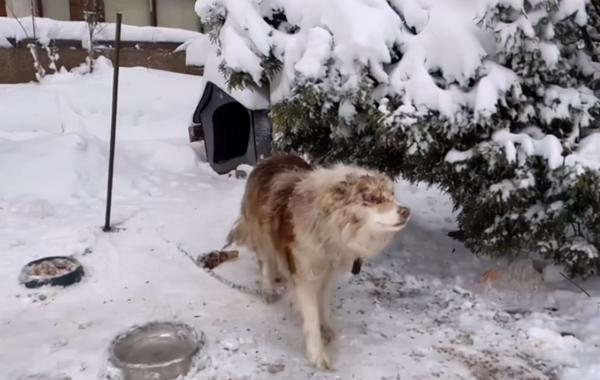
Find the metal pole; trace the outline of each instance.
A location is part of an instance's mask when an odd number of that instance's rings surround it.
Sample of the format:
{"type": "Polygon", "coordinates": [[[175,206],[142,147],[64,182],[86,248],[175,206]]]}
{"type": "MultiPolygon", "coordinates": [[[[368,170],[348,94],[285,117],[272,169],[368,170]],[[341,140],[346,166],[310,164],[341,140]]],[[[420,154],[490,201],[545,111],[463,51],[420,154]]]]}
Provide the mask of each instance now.
{"type": "Polygon", "coordinates": [[[121,28],[122,14],[117,12],[116,17],[115,53],[115,57],[113,75],[112,111],[111,118],[111,133],[110,140],[109,163],[108,173],[107,196],[105,220],[103,231],[107,232],[111,231],[110,223],[112,196],[113,175],[114,169],[114,155],[115,149],[116,127],[117,105],[119,68],[121,33],[121,28]]]}
{"type": "Polygon", "coordinates": [[[151,25],[156,27],[157,26],[158,26],[157,22],[158,18],[157,13],[157,7],[156,0],[150,0],[150,1],[149,5],[151,9],[150,8],[151,25]]]}

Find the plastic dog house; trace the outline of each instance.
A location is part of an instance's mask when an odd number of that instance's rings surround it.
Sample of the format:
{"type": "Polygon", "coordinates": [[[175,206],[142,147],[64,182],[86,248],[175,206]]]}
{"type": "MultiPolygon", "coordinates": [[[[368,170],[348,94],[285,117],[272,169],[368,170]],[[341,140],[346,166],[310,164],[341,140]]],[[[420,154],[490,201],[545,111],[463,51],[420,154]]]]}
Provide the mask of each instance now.
{"type": "Polygon", "coordinates": [[[261,158],[271,156],[271,124],[267,114],[269,109],[252,109],[238,102],[233,96],[209,80],[206,85],[202,96],[193,115],[193,124],[189,127],[190,141],[204,140],[207,158],[210,165],[218,174],[226,174],[242,164],[255,165],[261,158]]]}

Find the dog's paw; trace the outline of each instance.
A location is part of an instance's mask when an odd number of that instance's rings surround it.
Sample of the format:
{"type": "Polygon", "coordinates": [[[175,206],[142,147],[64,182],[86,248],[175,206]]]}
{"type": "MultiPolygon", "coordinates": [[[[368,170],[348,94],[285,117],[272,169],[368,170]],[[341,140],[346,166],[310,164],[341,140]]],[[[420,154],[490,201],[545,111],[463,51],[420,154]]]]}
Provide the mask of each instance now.
{"type": "Polygon", "coordinates": [[[317,369],[330,371],[334,369],[331,365],[331,362],[328,357],[324,350],[321,350],[316,352],[312,354],[309,353],[309,359],[313,366],[315,366],[317,369]]]}
{"type": "Polygon", "coordinates": [[[270,304],[274,303],[278,301],[282,298],[282,295],[274,292],[265,295],[264,298],[265,303],[270,304]]]}
{"type": "Polygon", "coordinates": [[[330,326],[326,325],[321,325],[321,331],[322,339],[325,344],[326,345],[332,342],[335,338],[335,331],[330,326]]]}
{"type": "Polygon", "coordinates": [[[280,285],[278,286],[272,287],[270,291],[267,291],[267,293],[264,298],[266,303],[269,304],[274,303],[280,300],[285,294],[287,289],[284,285],[280,285]]]}

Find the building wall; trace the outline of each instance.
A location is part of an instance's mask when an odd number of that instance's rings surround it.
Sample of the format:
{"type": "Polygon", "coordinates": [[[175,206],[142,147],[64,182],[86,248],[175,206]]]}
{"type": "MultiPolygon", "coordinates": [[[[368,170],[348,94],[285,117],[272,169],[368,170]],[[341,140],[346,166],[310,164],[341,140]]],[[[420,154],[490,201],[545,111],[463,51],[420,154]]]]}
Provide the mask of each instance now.
{"type": "MultiPolygon", "coordinates": [[[[153,0],[156,2],[157,26],[179,28],[197,31],[200,30],[200,21],[194,10],[195,0],[153,0]]],[[[123,24],[142,26],[148,26],[152,25],[151,10],[152,0],[103,0],[105,18],[105,22],[115,22],[117,12],[123,13],[123,24]]],[[[85,0],[34,0],[33,3],[41,5],[43,17],[66,21],[71,20],[82,20],[81,12],[85,0]],[[70,14],[74,11],[79,14],[70,14]]],[[[6,2],[7,17],[25,17],[31,15],[31,0],[2,0],[6,2]]]]}
{"type": "Polygon", "coordinates": [[[105,10],[106,22],[116,22],[116,13],[119,12],[123,14],[123,23],[128,25],[147,26],[151,25],[150,12],[150,4],[149,0],[129,0],[125,1],[121,0],[104,0],[105,10]]]}
{"type": "Polygon", "coordinates": [[[157,6],[158,26],[179,28],[197,31],[199,30],[199,19],[197,15],[194,11],[195,0],[156,0],[157,6]]]}
{"type": "Polygon", "coordinates": [[[31,16],[31,0],[6,0],[5,3],[6,3],[7,17],[22,17],[31,16]]]}
{"type": "Polygon", "coordinates": [[[64,21],[70,21],[71,19],[70,15],[69,0],[41,0],[43,12],[44,17],[64,21]]]}

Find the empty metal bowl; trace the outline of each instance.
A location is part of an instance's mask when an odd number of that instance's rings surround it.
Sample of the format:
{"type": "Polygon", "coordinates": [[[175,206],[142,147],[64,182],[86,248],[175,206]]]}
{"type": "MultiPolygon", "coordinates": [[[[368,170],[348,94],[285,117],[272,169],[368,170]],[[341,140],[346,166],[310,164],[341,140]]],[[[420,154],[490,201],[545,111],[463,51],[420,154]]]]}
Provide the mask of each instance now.
{"type": "Polygon", "coordinates": [[[113,340],[110,350],[110,359],[113,364],[122,371],[123,380],[170,380],[186,374],[190,369],[193,359],[203,344],[203,335],[198,336],[195,330],[189,326],[182,324],[167,322],[152,322],[142,326],[136,326],[126,332],[119,335],[113,340]]]}

